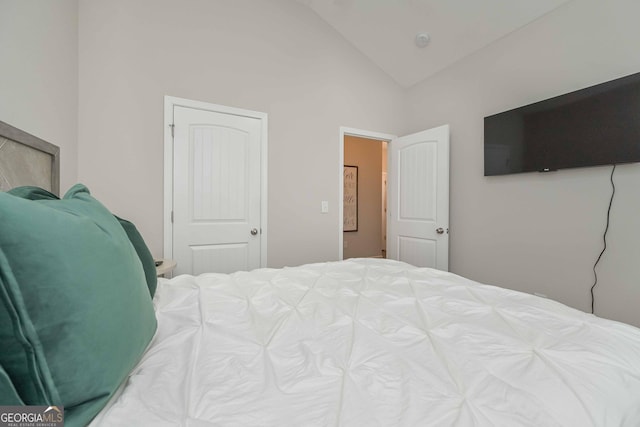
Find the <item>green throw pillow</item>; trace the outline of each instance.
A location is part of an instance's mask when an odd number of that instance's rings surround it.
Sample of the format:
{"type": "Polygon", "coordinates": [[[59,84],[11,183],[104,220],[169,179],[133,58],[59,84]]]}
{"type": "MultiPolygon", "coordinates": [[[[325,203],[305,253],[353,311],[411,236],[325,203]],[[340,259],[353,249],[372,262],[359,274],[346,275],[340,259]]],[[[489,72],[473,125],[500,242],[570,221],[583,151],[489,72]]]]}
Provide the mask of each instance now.
{"type": "Polygon", "coordinates": [[[85,426],[101,409],[138,361],[154,333],[156,321],[141,262],[120,223],[105,207],[92,197],[86,187],[79,184],[69,190],[62,200],[50,198],[43,193],[24,198],[0,192],[0,340],[2,347],[0,362],[23,402],[28,405],[64,405],[66,426],[85,426]]]}
{"type": "Polygon", "coordinates": [[[130,241],[135,249],[144,269],[146,281],[150,295],[153,299],[157,286],[157,272],[154,259],[143,238],[133,223],[124,219],[116,217],[125,231],[130,241]]]}
{"type": "MultiPolygon", "coordinates": [[[[151,297],[154,296],[157,285],[157,271],[155,265],[155,261],[144,240],[133,223],[129,221],[116,216],[116,217],[125,231],[130,241],[135,249],[144,269],[147,284],[151,297]]],[[[41,188],[33,186],[22,186],[9,190],[9,194],[31,200],[60,200],[56,195],[41,188]]]]}
{"type": "Polygon", "coordinates": [[[0,368],[0,406],[17,406],[24,405],[24,403],[18,395],[13,384],[11,380],[1,365],[0,368]]]}
{"type": "Polygon", "coordinates": [[[33,186],[20,186],[12,189],[8,191],[9,194],[26,199],[33,200],[59,200],[59,198],[54,194],[50,192],[39,187],[33,186]]]}

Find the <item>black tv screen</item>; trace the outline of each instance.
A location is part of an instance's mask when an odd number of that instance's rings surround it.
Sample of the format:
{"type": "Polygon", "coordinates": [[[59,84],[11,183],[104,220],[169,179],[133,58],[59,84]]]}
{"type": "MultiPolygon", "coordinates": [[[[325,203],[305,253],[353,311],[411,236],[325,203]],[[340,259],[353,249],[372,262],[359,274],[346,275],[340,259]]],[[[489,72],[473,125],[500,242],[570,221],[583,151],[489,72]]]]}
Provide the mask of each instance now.
{"type": "Polygon", "coordinates": [[[618,79],[484,118],[484,175],[488,176],[537,171],[544,172],[568,168],[635,162],[640,162],[640,73],[618,79]]]}

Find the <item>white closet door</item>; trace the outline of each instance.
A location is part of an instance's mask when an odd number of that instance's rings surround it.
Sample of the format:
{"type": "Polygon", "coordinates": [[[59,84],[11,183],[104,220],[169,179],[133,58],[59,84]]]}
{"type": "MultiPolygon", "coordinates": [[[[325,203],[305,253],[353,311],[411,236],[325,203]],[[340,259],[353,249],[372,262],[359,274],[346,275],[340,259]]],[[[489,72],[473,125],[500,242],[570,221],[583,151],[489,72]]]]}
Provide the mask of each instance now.
{"type": "Polygon", "coordinates": [[[208,272],[228,273],[241,270],[249,270],[260,267],[261,233],[260,215],[261,203],[261,121],[255,118],[185,107],[174,106],[174,127],[173,234],[173,256],[177,263],[175,274],[189,273],[195,275],[208,272]]]}

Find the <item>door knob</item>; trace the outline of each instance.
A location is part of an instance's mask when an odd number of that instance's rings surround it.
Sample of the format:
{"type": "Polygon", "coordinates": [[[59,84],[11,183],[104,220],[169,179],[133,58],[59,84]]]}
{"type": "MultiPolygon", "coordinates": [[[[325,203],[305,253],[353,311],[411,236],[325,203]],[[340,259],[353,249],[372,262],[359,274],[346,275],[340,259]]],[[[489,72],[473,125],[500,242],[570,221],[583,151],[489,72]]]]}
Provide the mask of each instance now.
{"type": "Polygon", "coordinates": [[[250,234],[254,236],[258,234],[258,232],[257,228],[253,228],[252,230],[251,228],[250,234]]]}
{"type": "Polygon", "coordinates": [[[437,234],[442,234],[444,233],[444,229],[440,227],[441,228],[437,228],[436,230],[437,234]]]}

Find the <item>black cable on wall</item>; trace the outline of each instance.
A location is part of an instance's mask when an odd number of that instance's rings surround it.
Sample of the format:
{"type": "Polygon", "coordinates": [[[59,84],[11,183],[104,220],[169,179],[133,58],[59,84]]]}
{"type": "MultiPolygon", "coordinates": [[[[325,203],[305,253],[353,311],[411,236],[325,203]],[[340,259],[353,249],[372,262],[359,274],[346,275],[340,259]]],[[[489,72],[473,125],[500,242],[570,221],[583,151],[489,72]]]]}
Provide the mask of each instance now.
{"type": "Polygon", "coordinates": [[[594,289],[597,284],[598,280],[596,269],[596,265],[597,266],[607,248],[607,242],[606,238],[609,227],[610,221],[610,215],[612,204],[614,198],[615,192],[615,184],[613,178],[616,167],[616,165],[614,164],[611,172],[610,179],[612,191],[607,212],[606,221],[606,225],[605,230],[603,234],[603,248],[593,266],[594,282],[591,288],[591,313],[594,314],[594,306],[595,302],[594,293],[594,289]]]}

